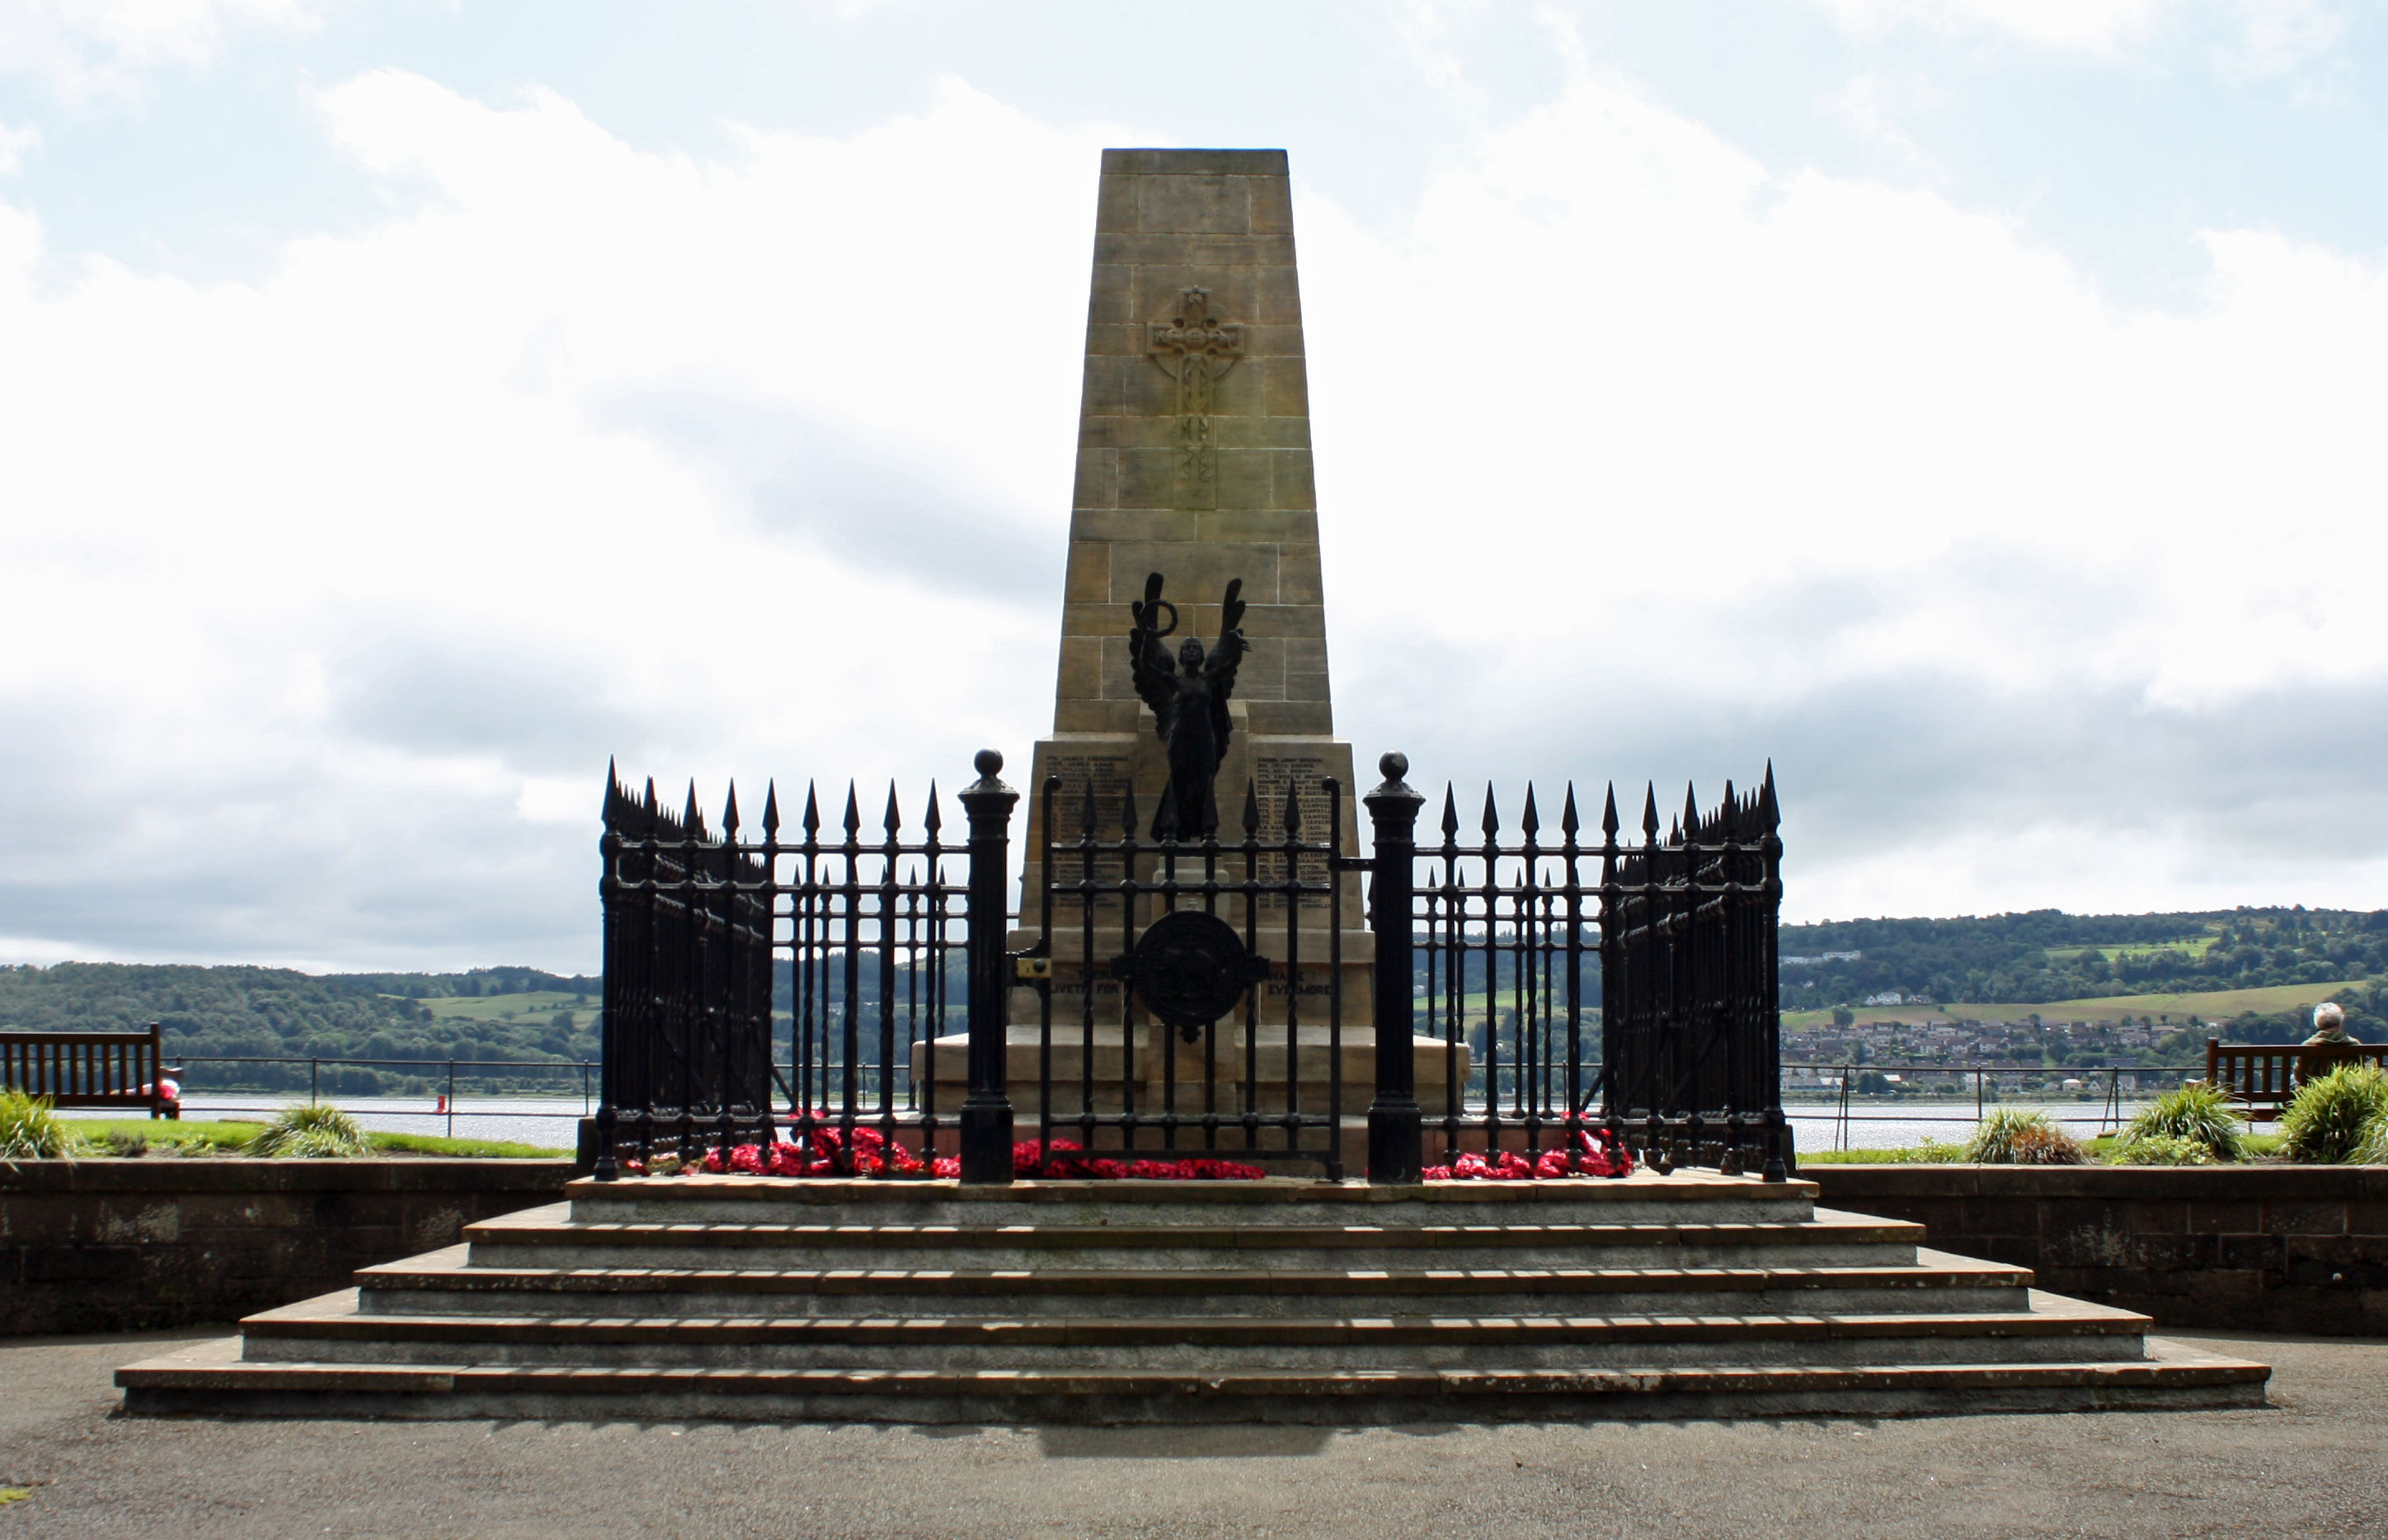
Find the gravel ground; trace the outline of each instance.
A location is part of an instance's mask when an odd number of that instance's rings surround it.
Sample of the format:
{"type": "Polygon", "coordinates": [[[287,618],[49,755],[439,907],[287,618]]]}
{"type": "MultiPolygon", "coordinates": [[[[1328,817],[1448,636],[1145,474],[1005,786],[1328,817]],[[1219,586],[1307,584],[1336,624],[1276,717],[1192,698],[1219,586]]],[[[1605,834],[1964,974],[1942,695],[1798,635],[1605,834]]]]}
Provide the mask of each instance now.
{"type": "Polygon", "coordinates": [[[1379,1429],[940,1429],[610,1423],[131,1420],[117,1415],[112,1370],[205,1334],[180,1332],[0,1342],[0,1482],[32,1493],[0,1508],[0,1536],[315,1537],[768,1536],[771,1540],[924,1536],[1300,1535],[1308,1540],[1480,1533],[1509,1540],[1526,1537],[1983,1536],[2388,1535],[2388,1342],[2171,1333],[2275,1366],[2270,1409],[2198,1413],[1379,1429]]]}

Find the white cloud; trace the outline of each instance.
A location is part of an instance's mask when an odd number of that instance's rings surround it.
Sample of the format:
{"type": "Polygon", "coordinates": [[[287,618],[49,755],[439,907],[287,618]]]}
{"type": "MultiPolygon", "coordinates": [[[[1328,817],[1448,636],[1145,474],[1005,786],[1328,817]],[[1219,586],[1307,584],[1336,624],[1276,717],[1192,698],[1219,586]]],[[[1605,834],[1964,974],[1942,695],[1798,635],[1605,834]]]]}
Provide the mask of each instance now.
{"type": "Polygon", "coordinates": [[[1953,39],[1992,39],[2013,42],[2036,50],[2110,59],[2128,57],[2153,38],[2167,21],[2181,18],[2217,29],[2228,39],[2215,48],[2216,59],[2229,72],[2245,77],[2284,74],[2334,49],[2345,35],[2345,21],[2336,6],[2322,0],[1814,0],[1851,36],[1871,43],[1902,31],[1918,31],[1953,39]]]}
{"type": "Polygon", "coordinates": [[[0,176],[9,175],[19,170],[27,154],[39,148],[44,140],[38,126],[29,124],[18,129],[0,122],[0,176]]]}
{"type": "MultiPolygon", "coordinates": [[[[949,83],[928,109],[842,140],[754,134],[727,164],[634,152],[552,94],[498,108],[383,71],[324,94],[324,131],[394,190],[383,224],[295,242],[262,283],[202,286],[44,252],[35,221],[0,201],[0,734],[9,741],[0,930],[97,954],[349,964],[593,963],[592,808],[602,763],[720,781],[816,776],[952,783],[983,742],[1020,754],[1048,716],[1099,144],[949,83]]],[[[2214,232],[2207,301],[2190,315],[2122,313],[2013,225],[1924,194],[1810,173],[1777,178],[1733,145],[1616,83],[1584,80],[1448,169],[1394,239],[1304,192],[1300,213],[1340,722],[1363,756],[1404,747],[1424,775],[1748,776],[1776,753],[1793,821],[1796,913],[2291,901],[2377,903],[2388,839],[2365,774],[2388,692],[2388,639],[2373,623],[2388,282],[2374,265],[2256,231],[2214,232]]]]}
{"type": "MultiPolygon", "coordinates": [[[[510,945],[584,966],[586,840],[537,827],[560,802],[553,779],[578,777],[585,814],[604,760],[705,776],[712,802],[726,773],[964,774],[978,745],[1035,720],[1050,687],[1051,626],[959,587],[918,583],[908,505],[821,506],[811,459],[943,499],[988,549],[1035,550],[1058,583],[1096,143],[1049,132],[957,86],[926,113],[843,142],[755,136],[736,166],[634,154],[552,95],[498,111],[406,75],[376,73],[324,95],[329,131],[374,169],[428,185],[427,204],[363,235],[299,240],[267,283],[200,288],[87,259],[60,293],[38,287],[39,232],[0,205],[0,453],[10,485],[0,713],[45,738],[42,766],[19,766],[14,818],[72,830],[15,864],[20,891],[96,895],[98,863],[169,884],[239,870],[260,896],[218,895],[191,943],[217,953],[331,961],[410,949],[455,960],[510,945]],[[439,894],[435,912],[401,912],[416,890],[439,894]]],[[[107,919],[123,949],[169,917],[120,911],[107,919]]]]}
{"type": "Polygon", "coordinates": [[[134,95],[146,72],[166,66],[202,66],[212,62],[226,45],[228,35],[248,30],[304,31],[319,26],[327,0],[11,0],[0,8],[0,72],[30,74],[43,79],[58,97],[71,101],[96,95],[134,95]]]}
{"type": "Polygon", "coordinates": [[[1570,767],[1696,770],[1706,787],[1807,735],[1785,774],[1806,801],[1803,881],[1835,915],[1915,903],[1924,882],[1954,889],[1935,906],[2231,903],[2293,868],[2303,902],[2378,902],[2388,822],[2344,782],[2362,750],[2332,733],[2267,745],[2272,789],[2336,829],[2330,851],[2246,849],[2218,774],[2115,756],[2114,738],[2193,744],[2274,697],[2388,688],[2388,639],[2371,621],[2370,575],[2388,554],[2373,426],[2388,410],[2388,278],[2375,266],[2258,232],[2213,233],[2207,302],[2187,316],[2114,312],[2077,272],[2005,223],[1934,197],[1805,173],[1775,182],[1728,145],[1617,86],[1584,82],[1436,184],[1404,239],[1378,241],[1314,198],[1301,208],[1342,719],[1402,740],[1416,761],[1507,773],[1530,742],[1570,767]],[[1919,738],[1913,784],[1888,787],[1830,756],[1890,754],[1902,730],[1919,738]],[[1983,740],[1943,713],[1958,701],[2026,741],[1983,740]],[[1883,820],[1897,805],[1935,807],[1944,827],[1899,832],[1883,820]],[[1925,848],[1972,841],[1985,853],[1955,878],[1925,848]],[[1961,752],[2033,771],[2026,789],[1947,757],[1961,752]],[[1861,719],[1869,698],[1920,713],[1910,727],[1861,719]],[[2079,824],[2111,830],[2106,846],[2044,836],[2079,824]],[[2059,854],[2026,865],[1995,854],[2024,847],[2059,854]],[[1981,789],[1970,801],[1944,798],[1934,778],[1981,789]],[[1441,694],[1399,676],[1428,669],[1441,694]]]}
{"type": "Polygon", "coordinates": [[[2242,78],[2264,79],[2291,74],[2332,53],[2346,39],[2346,19],[2334,6],[2317,0],[2238,0],[2243,25],[2238,36],[2217,49],[2217,63],[2224,73],[2242,78]]]}
{"type": "Polygon", "coordinates": [[[1821,105],[1826,116],[1839,122],[1856,140],[1872,150],[1883,164],[1908,174],[1937,178],[1944,173],[1935,158],[1906,132],[1903,121],[1944,105],[1948,96],[1923,75],[1911,71],[1865,70],[1825,96],[1821,105]]]}
{"type": "Polygon", "coordinates": [[[1915,28],[1954,35],[1989,35],[2009,37],[2033,46],[2062,51],[2108,55],[2144,36],[2172,0],[1817,0],[1846,31],[1868,40],[1902,28],[1915,28]]]}

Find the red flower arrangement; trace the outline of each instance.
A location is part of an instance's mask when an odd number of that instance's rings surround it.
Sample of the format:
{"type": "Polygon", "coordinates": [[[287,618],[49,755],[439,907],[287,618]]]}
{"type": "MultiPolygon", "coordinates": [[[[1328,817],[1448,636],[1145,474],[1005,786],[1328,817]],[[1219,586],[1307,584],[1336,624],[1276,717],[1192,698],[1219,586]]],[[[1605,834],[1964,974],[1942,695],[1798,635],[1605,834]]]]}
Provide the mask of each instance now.
{"type": "Polygon", "coordinates": [[[1460,1154],[1451,1165],[1425,1167],[1421,1176],[1428,1180],[1552,1180],[1573,1176],[1619,1177],[1630,1174],[1635,1162],[1621,1140],[1612,1141],[1608,1130],[1579,1130],[1569,1144],[1547,1150],[1532,1162],[1515,1151],[1502,1151],[1490,1157],[1472,1152],[1460,1154]]]}
{"type": "Polygon", "coordinates": [[[1046,1142],[1028,1141],[1015,1144],[1013,1154],[1015,1177],[1063,1180],[1251,1180],[1264,1178],[1268,1172],[1257,1166],[1209,1157],[1176,1159],[1121,1159],[1086,1155],[1082,1146],[1067,1139],[1057,1138],[1046,1142]]]}
{"type": "MultiPolygon", "coordinates": [[[[700,1164],[705,1171],[781,1177],[925,1176],[958,1178],[960,1165],[957,1156],[936,1156],[927,1159],[873,1128],[857,1126],[848,1130],[829,1124],[813,1128],[805,1145],[781,1141],[768,1147],[754,1143],[733,1146],[726,1162],[718,1149],[707,1149],[700,1164]]],[[[1267,1176],[1264,1168],[1206,1156],[1179,1159],[1116,1158],[1090,1155],[1077,1142],[1059,1137],[1048,1142],[1026,1141],[1013,1146],[1015,1177],[1068,1180],[1251,1180],[1267,1176]]],[[[648,1164],[633,1160],[623,1163],[633,1175],[648,1175],[648,1164]]],[[[696,1168],[697,1163],[654,1163],[665,1170],[696,1168]]]]}
{"type": "MultiPolygon", "coordinates": [[[[718,1148],[706,1151],[700,1164],[707,1171],[787,1178],[878,1176],[959,1178],[960,1162],[954,1156],[923,1157],[873,1128],[857,1126],[849,1130],[824,1124],[808,1134],[809,1150],[789,1142],[735,1146],[725,1162],[718,1148]]],[[[1268,1175],[1262,1167],[1212,1157],[1126,1159],[1091,1154],[1073,1141],[1058,1137],[1048,1142],[1026,1141],[1013,1145],[1014,1175],[1022,1179],[1080,1180],[1254,1180],[1268,1175]]],[[[1635,1165],[1629,1149],[1607,1130],[1581,1130],[1567,1145],[1547,1150],[1533,1161],[1516,1152],[1464,1153],[1451,1165],[1425,1167],[1423,1180],[1523,1180],[1628,1175],[1635,1165]]],[[[654,1163],[665,1171],[695,1169],[697,1164],[665,1157],[654,1163]]],[[[623,1163],[631,1175],[648,1175],[648,1164],[633,1160],[623,1163]]]]}

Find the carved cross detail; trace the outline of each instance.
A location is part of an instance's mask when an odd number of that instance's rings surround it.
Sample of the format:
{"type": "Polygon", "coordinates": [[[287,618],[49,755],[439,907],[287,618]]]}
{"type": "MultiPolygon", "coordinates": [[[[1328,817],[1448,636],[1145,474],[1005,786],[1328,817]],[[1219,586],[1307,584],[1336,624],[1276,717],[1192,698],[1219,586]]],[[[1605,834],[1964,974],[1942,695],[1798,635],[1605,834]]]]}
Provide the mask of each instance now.
{"type": "Polygon", "coordinates": [[[1208,289],[1191,287],[1181,290],[1177,314],[1169,321],[1148,323],[1148,355],[1175,381],[1176,479],[1177,506],[1187,509],[1209,509],[1216,507],[1215,463],[1211,387],[1244,353],[1244,326],[1240,323],[1221,322],[1210,316],[1208,289]]]}

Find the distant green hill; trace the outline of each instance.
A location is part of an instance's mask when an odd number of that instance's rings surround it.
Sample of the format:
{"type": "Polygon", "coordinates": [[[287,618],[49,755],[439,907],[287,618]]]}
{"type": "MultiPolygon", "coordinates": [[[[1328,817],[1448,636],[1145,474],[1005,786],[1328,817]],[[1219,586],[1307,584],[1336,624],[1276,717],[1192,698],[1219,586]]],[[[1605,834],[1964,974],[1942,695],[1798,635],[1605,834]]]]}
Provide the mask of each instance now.
{"type": "MultiPolygon", "coordinates": [[[[135,1030],[159,1021],[170,1058],[184,1062],[187,1088],[302,1089],[310,1083],[308,1065],[208,1065],[208,1058],[328,1057],[525,1065],[596,1057],[600,979],[502,966],[457,974],[372,974],[312,976],[281,968],[69,963],[47,967],[0,967],[0,1027],[33,1029],[135,1030]]],[[[444,1070],[351,1067],[320,1071],[323,1091],[363,1094],[437,1090],[444,1083],[444,1070]]],[[[476,1074],[471,1083],[484,1092],[506,1083],[566,1089],[566,1078],[526,1072],[502,1079],[476,1074]]]]}
{"type": "MultiPolygon", "coordinates": [[[[2372,1000],[2388,983],[2388,911],[2311,910],[2298,907],[2175,914],[2073,915],[2055,910],[1939,919],[1867,919],[1783,927],[1779,937],[1781,999],[1786,1012],[1928,1002],[1947,1006],[1995,1003],[2010,1015],[2014,1006],[2148,996],[2147,1015],[2173,1008],[2182,996],[2213,996],[2209,1013],[2221,1016],[2247,991],[2297,986],[2349,984],[2342,998],[2368,1039],[2388,1036],[2388,1024],[2372,1000]]],[[[2302,1017],[2295,1011],[2235,1011],[2229,1036],[2241,1041],[2287,1041],[2302,1017]]]]}
{"type": "MultiPolygon", "coordinates": [[[[2226,1035],[2240,1041],[2286,1041],[2303,1035],[2301,1010],[2232,1010],[2288,986],[2332,986],[2365,1039],[2388,1040],[2388,913],[2293,908],[2143,915],[2069,915],[2057,910],[1951,918],[1846,920],[1782,928],[1781,1005],[1789,1013],[1932,1002],[1963,1015],[1967,1004],[2021,1006],[2146,998],[2144,1015],[2184,1014],[2183,996],[2211,997],[2207,1018],[2232,1012],[2226,1035]]],[[[450,974],[389,973],[312,976],[281,968],[81,964],[0,968],[0,1028],[123,1029],[160,1021],[170,1054],[179,1059],[302,1057],[429,1060],[523,1067],[513,1084],[578,1089],[578,1077],[540,1076],[527,1067],[596,1058],[601,980],[508,966],[450,974]]],[[[444,1070],[352,1067],[322,1071],[321,1089],[349,1094],[438,1090],[444,1070]]],[[[305,1088],[308,1066],[190,1064],[190,1087],[305,1088]]],[[[1586,956],[1586,999],[1597,999],[1596,957],[1586,956]]],[[[1470,991],[1481,992],[1480,962],[1471,958],[1470,991]]],[[[504,1080],[476,1075],[477,1089],[498,1089],[504,1080]]]]}

